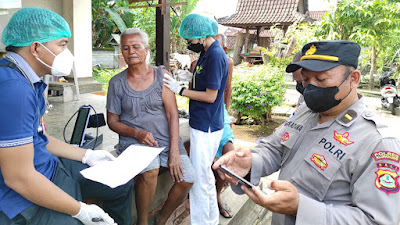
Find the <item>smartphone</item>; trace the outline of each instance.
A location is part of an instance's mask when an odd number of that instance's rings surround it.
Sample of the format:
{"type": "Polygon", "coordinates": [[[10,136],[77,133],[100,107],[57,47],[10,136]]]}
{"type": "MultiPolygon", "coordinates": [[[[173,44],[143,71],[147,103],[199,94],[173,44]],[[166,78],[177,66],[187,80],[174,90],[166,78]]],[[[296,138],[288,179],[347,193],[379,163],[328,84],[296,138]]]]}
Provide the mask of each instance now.
{"type": "Polygon", "coordinates": [[[219,167],[223,173],[227,174],[228,175],[237,179],[238,179],[239,183],[246,186],[246,187],[251,189],[254,185],[250,183],[250,182],[233,172],[223,165],[220,165],[219,167]]]}

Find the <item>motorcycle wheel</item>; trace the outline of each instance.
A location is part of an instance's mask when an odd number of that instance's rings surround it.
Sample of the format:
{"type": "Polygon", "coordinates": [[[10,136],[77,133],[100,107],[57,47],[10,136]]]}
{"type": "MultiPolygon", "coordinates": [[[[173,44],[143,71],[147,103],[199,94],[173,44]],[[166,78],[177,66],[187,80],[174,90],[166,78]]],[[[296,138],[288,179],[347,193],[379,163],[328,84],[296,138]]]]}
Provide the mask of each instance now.
{"type": "Polygon", "coordinates": [[[392,115],[396,115],[395,111],[395,107],[394,103],[390,103],[390,107],[391,113],[392,115]]]}

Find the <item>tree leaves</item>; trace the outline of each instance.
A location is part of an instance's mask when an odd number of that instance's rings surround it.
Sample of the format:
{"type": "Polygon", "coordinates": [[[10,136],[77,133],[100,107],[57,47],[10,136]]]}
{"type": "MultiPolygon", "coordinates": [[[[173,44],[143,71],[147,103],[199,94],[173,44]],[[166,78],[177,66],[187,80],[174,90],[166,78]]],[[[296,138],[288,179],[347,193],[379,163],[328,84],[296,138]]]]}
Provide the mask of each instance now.
{"type": "MultiPolygon", "coordinates": [[[[101,48],[110,46],[109,41],[112,33],[120,33],[127,28],[136,27],[148,33],[150,48],[153,53],[155,52],[155,31],[156,27],[155,18],[155,7],[130,9],[129,6],[143,5],[143,3],[135,3],[129,4],[129,0],[116,0],[112,2],[105,0],[92,0],[92,17],[93,47],[101,48]]],[[[171,36],[174,41],[173,45],[178,46],[180,50],[183,47],[176,44],[180,42],[178,29],[183,18],[193,11],[198,1],[199,0],[188,0],[188,5],[180,5],[173,9],[178,13],[176,15],[172,9],[171,11],[171,36]]],[[[182,0],[171,0],[171,2],[182,2],[182,0]]]]}
{"type": "MultiPolygon", "coordinates": [[[[385,66],[392,66],[385,63],[392,63],[397,54],[393,54],[400,48],[400,5],[397,1],[391,0],[342,0],[332,13],[327,16],[319,28],[319,33],[328,38],[355,41],[363,47],[363,52],[368,55],[371,67],[370,75],[377,73],[377,66],[381,72],[385,66]]],[[[371,79],[370,88],[374,85],[371,79]]]]}
{"type": "Polygon", "coordinates": [[[103,8],[111,17],[114,22],[117,26],[120,32],[122,33],[127,27],[125,23],[118,13],[118,12],[113,10],[113,9],[107,7],[103,7],[103,8]]]}

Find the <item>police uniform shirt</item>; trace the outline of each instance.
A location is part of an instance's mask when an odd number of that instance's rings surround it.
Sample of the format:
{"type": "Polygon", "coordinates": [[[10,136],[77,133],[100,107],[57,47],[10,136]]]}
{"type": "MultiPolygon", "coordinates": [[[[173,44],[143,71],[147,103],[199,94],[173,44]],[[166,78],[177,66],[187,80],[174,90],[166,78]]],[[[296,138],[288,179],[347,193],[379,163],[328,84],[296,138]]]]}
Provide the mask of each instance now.
{"type": "Polygon", "coordinates": [[[336,225],[343,224],[373,224],[398,225],[400,218],[400,199],[398,178],[399,174],[400,142],[389,134],[387,128],[367,109],[360,95],[359,100],[335,119],[321,124],[318,123],[319,114],[313,112],[304,105],[300,107],[298,112],[272,135],[262,140],[260,144],[252,150],[253,162],[251,173],[251,181],[257,185],[260,178],[281,169],[279,179],[289,181],[299,190],[299,203],[296,217],[274,213],[272,224],[336,225]]]}

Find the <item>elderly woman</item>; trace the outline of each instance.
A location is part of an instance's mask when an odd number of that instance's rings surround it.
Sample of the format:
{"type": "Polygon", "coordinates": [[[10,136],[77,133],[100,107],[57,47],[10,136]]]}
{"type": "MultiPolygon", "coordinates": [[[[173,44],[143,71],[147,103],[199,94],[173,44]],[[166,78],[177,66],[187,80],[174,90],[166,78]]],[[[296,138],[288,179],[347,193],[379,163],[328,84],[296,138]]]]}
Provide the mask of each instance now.
{"type": "Polygon", "coordinates": [[[146,57],[149,51],[148,38],[147,34],[138,29],[129,28],[121,34],[121,52],[129,68],[114,76],[109,83],[107,102],[107,120],[109,128],[119,134],[119,143],[116,148],[119,154],[131,145],[144,145],[154,147],[166,147],[139,175],[134,178],[136,202],[138,219],[136,225],[143,225],[148,224],[148,217],[149,209],[155,194],[158,174],[160,166],[169,168],[171,178],[175,182],[159,215],[156,219],[156,224],[164,224],[172,213],[183,201],[193,184],[195,177],[194,170],[179,135],[179,127],[178,112],[174,93],[167,88],[163,86],[163,74],[168,72],[159,67],[150,66],[146,64],[146,57]]]}

